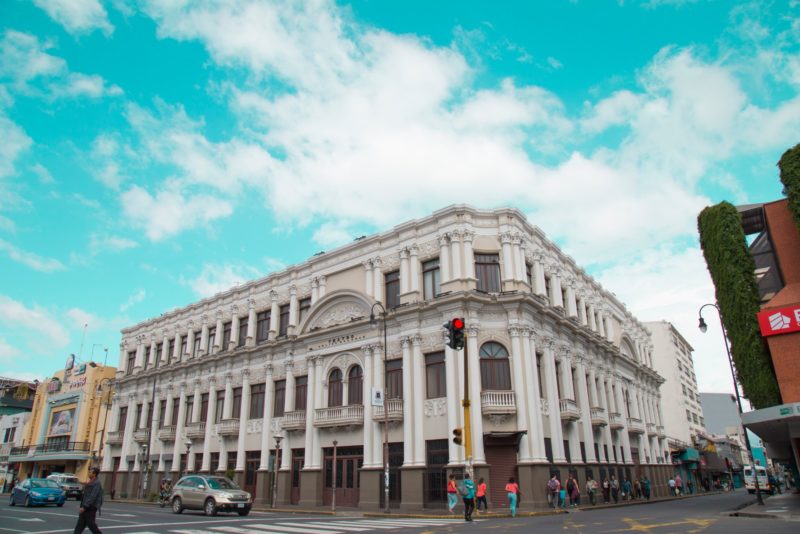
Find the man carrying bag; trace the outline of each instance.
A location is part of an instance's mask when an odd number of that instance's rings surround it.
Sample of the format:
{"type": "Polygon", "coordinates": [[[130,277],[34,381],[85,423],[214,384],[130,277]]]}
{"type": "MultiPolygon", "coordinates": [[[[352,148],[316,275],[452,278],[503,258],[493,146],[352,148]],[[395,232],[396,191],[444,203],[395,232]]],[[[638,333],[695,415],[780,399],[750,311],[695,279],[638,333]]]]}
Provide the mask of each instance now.
{"type": "Polygon", "coordinates": [[[95,534],[102,534],[96,523],[96,515],[102,506],[103,502],[103,494],[102,487],[97,477],[99,473],[99,468],[93,466],[89,472],[89,480],[85,486],[80,506],[78,522],[74,530],[74,534],[80,534],[88,527],[91,532],[95,534]]]}

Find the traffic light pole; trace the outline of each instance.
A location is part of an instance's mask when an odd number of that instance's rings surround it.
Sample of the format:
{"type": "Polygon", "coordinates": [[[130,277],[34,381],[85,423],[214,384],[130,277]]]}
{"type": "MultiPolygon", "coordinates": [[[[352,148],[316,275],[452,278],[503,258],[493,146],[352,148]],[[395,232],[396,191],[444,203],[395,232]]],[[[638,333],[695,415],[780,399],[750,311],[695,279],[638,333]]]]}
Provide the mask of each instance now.
{"type": "Polygon", "coordinates": [[[464,396],[462,401],[464,420],[464,441],[466,461],[465,466],[466,471],[472,476],[472,439],[471,428],[470,411],[469,374],[468,351],[466,340],[467,337],[465,332],[465,340],[463,352],[464,360],[464,396]]]}

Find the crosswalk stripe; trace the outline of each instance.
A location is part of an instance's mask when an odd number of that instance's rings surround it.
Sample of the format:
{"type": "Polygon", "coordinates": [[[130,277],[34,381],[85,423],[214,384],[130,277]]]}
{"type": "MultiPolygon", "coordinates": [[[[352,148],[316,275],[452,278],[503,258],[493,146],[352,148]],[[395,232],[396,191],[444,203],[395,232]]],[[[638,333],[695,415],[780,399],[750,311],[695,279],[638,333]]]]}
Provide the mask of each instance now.
{"type": "Polygon", "coordinates": [[[222,526],[218,527],[210,527],[215,531],[229,532],[236,534],[246,534],[252,532],[251,530],[243,528],[232,526],[222,526]]]}
{"type": "Polygon", "coordinates": [[[319,528],[308,529],[306,528],[291,527],[276,525],[253,524],[249,524],[247,528],[253,528],[269,532],[293,533],[298,534],[344,534],[340,531],[326,530],[319,528]]]}
{"type": "Polygon", "coordinates": [[[364,520],[360,523],[371,525],[391,525],[397,527],[406,527],[420,525],[445,525],[450,523],[445,522],[427,523],[422,523],[412,522],[400,520],[364,520]]]}
{"type": "Polygon", "coordinates": [[[180,534],[218,534],[212,531],[196,529],[181,529],[179,530],[170,530],[169,532],[180,534]]]}
{"type": "MultiPolygon", "coordinates": [[[[317,529],[320,534],[323,534],[334,531],[338,528],[333,522],[325,524],[322,524],[321,528],[317,529]]],[[[275,524],[278,525],[285,526],[295,528],[304,528],[310,523],[304,522],[281,522],[275,524]]]]}
{"type": "Polygon", "coordinates": [[[336,521],[335,524],[337,525],[341,524],[342,525],[358,527],[362,527],[366,526],[372,529],[396,529],[396,526],[388,525],[381,526],[380,524],[366,524],[362,522],[358,521],[336,521]]]}
{"type": "Polygon", "coordinates": [[[315,526],[319,526],[324,528],[328,527],[332,527],[340,530],[347,531],[357,532],[362,531],[368,531],[373,528],[367,526],[363,526],[359,527],[346,525],[341,522],[337,521],[332,523],[312,522],[304,523],[306,524],[315,526]]]}

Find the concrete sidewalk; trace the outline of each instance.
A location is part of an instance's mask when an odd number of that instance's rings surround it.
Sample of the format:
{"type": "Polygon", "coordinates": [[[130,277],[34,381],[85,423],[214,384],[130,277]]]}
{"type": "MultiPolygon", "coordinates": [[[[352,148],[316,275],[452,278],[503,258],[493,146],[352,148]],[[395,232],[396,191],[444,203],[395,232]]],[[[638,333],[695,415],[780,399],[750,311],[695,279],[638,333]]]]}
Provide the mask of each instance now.
{"type": "Polygon", "coordinates": [[[732,516],[756,518],[770,518],[791,521],[800,522],[800,492],[796,493],[785,493],[772,496],[764,496],[765,505],[751,504],[740,510],[729,514],[732,516]]]}

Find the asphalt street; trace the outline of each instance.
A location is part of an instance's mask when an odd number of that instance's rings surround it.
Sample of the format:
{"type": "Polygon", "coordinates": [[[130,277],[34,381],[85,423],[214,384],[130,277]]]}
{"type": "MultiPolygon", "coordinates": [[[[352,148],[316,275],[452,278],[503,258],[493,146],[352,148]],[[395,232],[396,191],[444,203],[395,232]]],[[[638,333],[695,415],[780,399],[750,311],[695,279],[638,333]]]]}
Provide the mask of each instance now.
{"type": "MultiPolygon", "coordinates": [[[[227,533],[290,534],[342,534],[366,532],[409,533],[467,533],[486,530],[505,532],[536,532],[568,534],[596,534],[626,532],[669,533],[693,534],[700,533],[750,534],[767,530],[771,533],[797,532],[797,524],[773,519],[757,519],[730,517],[726,514],[738,506],[751,502],[753,497],[741,492],[734,494],[719,495],[644,505],[605,509],[576,510],[564,515],[509,519],[490,519],[467,523],[458,518],[438,519],[377,518],[318,516],[303,514],[277,514],[254,512],[248,517],[224,514],[214,517],[206,517],[199,512],[186,511],[180,515],[173,514],[169,509],[146,505],[107,502],[98,521],[104,532],[121,533],[223,534],[227,533]]],[[[77,516],[78,502],[70,501],[62,508],[25,508],[0,505],[0,532],[63,533],[72,532],[77,516]]]]}

